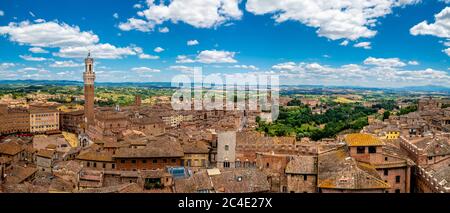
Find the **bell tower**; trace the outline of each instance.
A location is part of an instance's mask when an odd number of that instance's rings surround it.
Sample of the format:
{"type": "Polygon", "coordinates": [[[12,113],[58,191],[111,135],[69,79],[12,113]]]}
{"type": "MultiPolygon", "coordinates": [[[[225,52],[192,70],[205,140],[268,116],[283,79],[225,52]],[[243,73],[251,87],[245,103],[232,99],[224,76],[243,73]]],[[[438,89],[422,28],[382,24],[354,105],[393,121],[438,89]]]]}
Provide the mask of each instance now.
{"type": "Polygon", "coordinates": [[[94,119],[94,89],[95,73],[93,70],[94,60],[91,56],[89,51],[87,58],[86,56],[85,61],[85,72],[83,73],[84,87],[84,94],[85,98],[84,109],[84,114],[86,126],[87,127],[93,123],[94,119]]]}

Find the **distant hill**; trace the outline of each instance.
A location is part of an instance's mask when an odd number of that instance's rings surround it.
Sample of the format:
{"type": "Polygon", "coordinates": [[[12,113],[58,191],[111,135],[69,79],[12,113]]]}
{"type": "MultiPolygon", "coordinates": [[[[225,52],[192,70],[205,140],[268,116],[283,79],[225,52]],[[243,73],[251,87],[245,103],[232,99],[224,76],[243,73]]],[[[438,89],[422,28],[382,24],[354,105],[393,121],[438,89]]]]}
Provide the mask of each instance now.
{"type": "MultiPolygon", "coordinates": [[[[279,87],[286,89],[340,89],[370,90],[385,90],[403,92],[429,92],[450,93],[450,87],[432,85],[420,86],[413,86],[397,88],[375,88],[369,87],[347,86],[337,86],[315,85],[282,85],[279,87]]],[[[0,85],[45,85],[68,86],[82,86],[84,82],[80,81],[60,80],[0,80],[0,85]]],[[[96,82],[97,86],[130,87],[128,86],[137,87],[164,88],[172,88],[172,87],[170,82],[96,82]]]]}

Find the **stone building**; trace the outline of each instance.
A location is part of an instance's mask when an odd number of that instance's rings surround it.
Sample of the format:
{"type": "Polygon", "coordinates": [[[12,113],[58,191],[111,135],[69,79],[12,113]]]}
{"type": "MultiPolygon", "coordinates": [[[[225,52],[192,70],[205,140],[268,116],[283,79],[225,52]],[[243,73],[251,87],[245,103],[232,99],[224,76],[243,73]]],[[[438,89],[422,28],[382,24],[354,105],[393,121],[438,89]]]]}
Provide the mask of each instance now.
{"type": "Polygon", "coordinates": [[[235,168],[236,152],[236,132],[234,131],[226,131],[218,133],[217,150],[216,160],[218,169],[219,168],[235,168]]]}
{"type": "Polygon", "coordinates": [[[8,105],[2,104],[0,104],[0,120],[3,122],[0,122],[0,134],[23,133],[30,132],[30,116],[28,111],[26,108],[18,107],[13,108],[9,108],[8,105]]]}
{"type": "Polygon", "coordinates": [[[80,110],[75,111],[65,112],[60,112],[60,126],[62,131],[65,131],[78,134],[83,131],[82,130],[84,126],[84,111],[80,110]]]}
{"type": "Polygon", "coordinates": [[[85,57],[85,72],[83,73],[84,87],[84,97],[85,101],[84,106],[84,111],[85,121],[87,124],[87,126],[93,124],[94,120],[94,100],[95,94],[94,83],[95,79],[94,64],[94,59],[90,56],[90,52],[87,57],[86,59],[85,57]]]}
{"type": "Polygon", "coordinates": [[[285,171],[287,178],[287,192],[292,193],[315,193],[317,190],[317,160],[318,160],[317,156],[293,156],[287,165],[285,171]]]}
{"type": "Polygon", "coordinates": [[[30,104],[30,132],[33,133],[42,133],[59,131],[60,127],[60,122],[59,111],[53,108],[46,106],[31,106],[30,104]]]}

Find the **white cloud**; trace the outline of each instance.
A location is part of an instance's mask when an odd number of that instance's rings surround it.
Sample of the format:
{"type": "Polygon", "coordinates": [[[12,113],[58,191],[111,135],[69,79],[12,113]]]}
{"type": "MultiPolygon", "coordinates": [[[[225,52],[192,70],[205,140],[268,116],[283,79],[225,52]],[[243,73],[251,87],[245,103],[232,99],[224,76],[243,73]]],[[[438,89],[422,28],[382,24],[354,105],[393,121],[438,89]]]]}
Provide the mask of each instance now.
{"type": "Polygon", "coordinates": [[[334,40],[341,39],[356,40],[360,38],[370,38],[376,35],[377,31],[372,28],[377,24],[378,19],[392,13],[392,8],[399,7],[419,2],[419,0],[348,0],[344,1],[338,0],[289,0],[285,1],[273,0],[248,0],[246,4],[246,10],[256,15],[273,14],[272,18],[278,23],[292,20],[297,21],[307,26],[317,28],[316,34],[334,40]]]}
{"type": "Polygon", "coordinates": [[[161,47],[157,47],[153,50],[158,53],[159,53],[164,51],[165,50],[161,47]]]}
{"type": "Polygon", "coordinates": [[[126,25],[121,28],[123,30],[136,30],[146,32],[150,31],[156,25],[162,24],[167,21],[171,21],[172,23],[183,22],[198,28],[210,28],[218,26],[233,20],[238,20],[242,17],[243,13],[238,7],[240,0],[210,0],[206,1],[202,0],[173,0],[169,1],[162,1],[157,4],[153,1],[147,1],[147,7],[145,10],[137,12],[138,16],[145,17],[146,20],[139,19],[139,22],[134,18],[129,18],[127,23],[122,23],[119,25],[126,25]],[[136,24],[132,24],[133,21],[136,24]]]}
{"type": "Polygon", "coordinates": [[[114,13],[113,16],[115,19],[118,19],[119,17],[118,13],[114,13]]]}
{"type": "Polygon", "coordinates": [[[29,14],[33,17],[35,17],[35,14],[33,12],[29,11],[29,14]]]}
{"type": "Polygon", "coordinates": [[[31,47],[33,48],[29,48],[29,51],[33,53],[48,53],[48,51],[42,48],[38,47],[31,47]]]}
{"type": "Polygon", "coordinates": [[[196,40],[188,40],[187,43],[188,46],[192,46],[197,45],[200,43],[196,40]]]}
{"type": "Polygon", "coordinates": [[[64,23],[60,24],[56,22],[31,23],[27,21],[19,23],[11,23],[7,26],[0,26],[0,35],[9,35],[9,40],[21,44],[25,44],[37,47],[58,47],[79,46],[90,45],[99,42],[99,37],[91,32],[81,32],[77,26],[70,26],[64,23]]]}
{"type": "Polygon", "coordinates": [[[30,61],[44,61],[48,59],[41,57],[34,57],[30,55],[19,55],[19,57],[25,60],[30,61]]]}
{"type": "Polygon", "coordinates": [[[168,33],[170,31],[168,27],[162,27],[164,28],[159,28],[159,32],[162,33],[168,33]]]}
{"type": "Polygon", "coordinates": [[[252,70],[259,70],[259,68],[253,65],[236,65],[229,67],[232,68],[243,69],[252,70]]]}
{"type": "Polygon", "coordinates": [[[443,38],[450,38],[450,7],[445,7],[442,11],[435,15],[435,22],[430,24],[426,21],[424,21],[414,26],[410,29],[410,33],[413,35],[431,35],[443,38]]]}
{"type": "Polygon", "coordinates": [[[119,24],[119,28],[124,31],[137,30],[143,32],[149,32],[153,30],[154,24],[153,24],[142,19],[130,18],[125,23],[121,23],[119,24]]]}
{"type": "MultiPolygon", "coordinates": [[[[435,14],[435,22],[433,23],[428,23],[427,21],[423,21],[416,25],[411,28],[410,31],[411,34],[416,36],[419,35],[430,35],[438,37],[447,39],[447,41],[443,42],[445,46],[450,46],[450,7],[447,7],[437,14],[435,14]]],[[[448,48],[443,50],[443,52],[450,56],[450,48],[448,48]]]]}
{"type": "Polygon", "coordinates": [[[352,86],[379,87],[396,87],[416,85],[441,85],[446,86],[450,84],[450,77],[447,72],[428,68],[423,70],[410,70],[404,69],[404,66],[386,66],[383,64],[380,66],[370,66],[354,64],[348,64],[336,67],[329,66],[316,63],[304,63],[286,62],[272,66],[272,70],[278,75],[284,83],[309,84],[337,85],[352,86]]]}
{"type": "Polygon", "coordinates": [[[340,45],[343,46],[347,46],[349,42],[348,40],[345,40],[341,42],[340,45]]]}
{"type": "Polygon", "coordinates": [[[140,53],[138,57],[141,59],[153,59],[151,60],[159,59],[159,56],[156,56],[142,53],[141,55],[140,53]]]}
{"type": "Polygon", "coordinates": [[[360,42],[355,44],[352,46],[366,49],[371,49],[371,42],[360,42]]]}
{"type": "Polygon", "coordinates": [[[419,65],[419,62],[417,61],[408,61],[408,64],[411,65],[419,65]]]}
{"type": "Polygon", "coordinates": [[[11,68],[17,66],[13,63],[11,63],[3,62],[5,63],[1,63],[0,66],[0,70],[3,70],[11,68]]]}
{"type": "Polygon", "coordinates": [[[52,53],[55,56],[70,58],[82,58],[86,56],[89,50],[96,58],[105,59],[117,59],[129,55],[135,55],[137,54],[132,47],[119,47],[106,43],[99,43],[99,37],[92,32],[81,32],[78,26],[71,26],[64,23],[59,23],[56,21],[49,22],[31,23],[28,21],[24,21],[19,23],[11,23],[6,26],[0,26],[0,35],[8,35],[10,41],[18,43],[22,45],[29,45],[33,47],[40,47],[59,48],[59,52],[52,53]]]}
{"type": "Polygon", "coordinates": [[[383,67],[402,67],[407,65],[398,58],[381,58],[367,57],[363,62],[364,64],[369,65],[373,65],[383,67]]]}
{"type": "Polygon", "coordinates": [[[0,10],[0,16],[4,16],[5,12],[4,14],[4,11],[0,10]]]}
{"type": "Polygon", "coordinates": [[[132,71],[140,73],[156,73],[161,71],[159,69],[155,69],[147,67],[135,67],[131,69],[132,71]]]}
{"type": "Polygon", "coordinates": [[[174,70],[179,71],[183,73],[190,74],[195,73],[193,72],[197,69],[196,67],[180,66],[170,66],[169,68],[170,70],[174,70]]]}
{"type": "Polygon", "coordinates": [[[56,61],[48,66],[58,68],[75,67],[80,67],[84,65],[80,63],[76,63],[71,60],[67,61],[56,61]]]}
{"type": "Polygon", "coordinates": [[[37,19],[33,21],[36,23],[42,23],[46,21],[43,19],[37,19]]]}
{"type": "Polygon", "coordinates": [[[142,8],[142,5],[140,4],[135,4],[134,3],[133,8],[140,9],[142,8]]]}
{"type": "Polygon", "coordinates": [[[187,56],[183,55],[179,55],[178,57],[177,55],[176,62],[177,63],[193,63],[196,61],[192,59],[191,59],[187,56]]]}
{"type": "Polygon", "coordinates": [[[205,63],[209,64],[210,63],[234,63],[238,62],[234,59],[235,53],[235,52],[224,51],[210,50],[204,50],[199,53],[196,58],[196,61],[201,63],[205,63]]]}
{"type": "Polygon", "coordinates": [[[131,47],[126,47],[120,48],[107,43],[105,44],[99,44],[84,46],[67,47],[61,48],[59,52],[52,54],[59,57],[68,58],[82,58],[86,57],[87,53],[90,51],[92,55],[96,58],[107,59],[119,59],[125,56],[130,55],[137,55],[136,51],[131,47]]]}

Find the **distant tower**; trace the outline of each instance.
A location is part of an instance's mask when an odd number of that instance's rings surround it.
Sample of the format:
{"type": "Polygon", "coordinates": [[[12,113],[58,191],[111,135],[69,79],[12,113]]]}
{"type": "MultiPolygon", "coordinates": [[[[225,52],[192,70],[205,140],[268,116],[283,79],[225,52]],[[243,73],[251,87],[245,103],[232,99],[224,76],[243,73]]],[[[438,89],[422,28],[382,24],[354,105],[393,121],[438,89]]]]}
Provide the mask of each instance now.
{"type": "Polygon", "coordinates": [[[141,100],[141,96],[137,95],[135,97],[135,103],[134,101],[135,106],[139,106],[137,107],[141,106],[142,101],[141,100]]]}
{"type": "Polygon", "coordinates": [[[89,51],[87,58],[85,58],[85,72],[83,73],[84,87],[84,94],[85,98],[84,111],[85,121],[88,125],[86,127],[92,124],[94,120],[94,89],[95,73],[93,70],[94,59],[90,56],[90,52],[89,51]]]}

